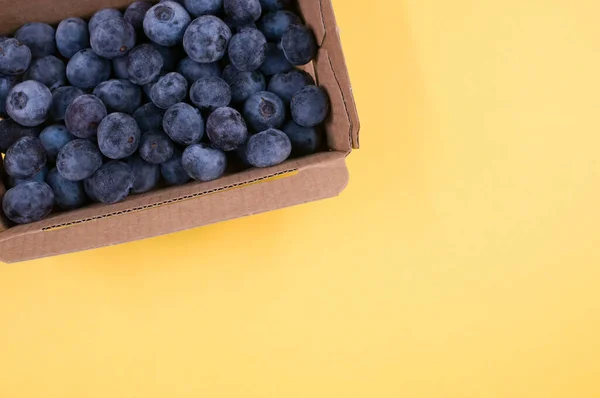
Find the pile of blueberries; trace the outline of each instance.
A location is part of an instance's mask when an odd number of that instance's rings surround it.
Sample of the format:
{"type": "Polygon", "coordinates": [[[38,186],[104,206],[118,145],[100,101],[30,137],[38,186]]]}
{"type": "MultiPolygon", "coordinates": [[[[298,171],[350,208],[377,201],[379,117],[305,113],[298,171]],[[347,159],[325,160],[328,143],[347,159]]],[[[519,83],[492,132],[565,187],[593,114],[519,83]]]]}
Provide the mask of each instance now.
{"type": "Polygon", "coordinates": [[[317,45],[313,33],[290,8],[290,0],[182,0],[157,3],[135,2],[123,12],[116,9],[101,9],[87,22],[80,18],[65,18],[56,28],[44,23],[28,23],[16,31],[14,38],[0,37],[0,116],[0,152],[4,153],[4,168],[9,189],[4,196],[2,206],[6,217],[18,224],[34,222],[46,217],[55,208],[73,210],[92,202],[115,203],[123,200],[131,193],[143,193],[162,185],[184,184],[191,180],[208,181],[220,178],[233,163],[249,167],[269,167],[281,163],[290,156],[302,156],[318,151],[323,141],[318,127],[329,114],[329,98],[308,73],[294,67],[309,63],[316,55],[317,45]]]}

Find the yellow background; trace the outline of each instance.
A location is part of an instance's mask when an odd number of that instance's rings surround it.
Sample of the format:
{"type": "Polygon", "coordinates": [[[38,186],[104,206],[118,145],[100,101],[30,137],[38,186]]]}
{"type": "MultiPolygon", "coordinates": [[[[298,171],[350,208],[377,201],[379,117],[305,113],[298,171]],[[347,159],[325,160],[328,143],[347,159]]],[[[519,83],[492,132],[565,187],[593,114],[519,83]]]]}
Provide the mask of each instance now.
{"type": "Polygon", "coordinates": [[[598,2],[554,0],[422,0],[382,1],[334,0],[362,123],[361,149],[350,156],[351,184],[339,198],[150,240],[68,256],[0,267],[0,397],[145,397],[578,397],[600,397],[600,31],[598,2]]]}

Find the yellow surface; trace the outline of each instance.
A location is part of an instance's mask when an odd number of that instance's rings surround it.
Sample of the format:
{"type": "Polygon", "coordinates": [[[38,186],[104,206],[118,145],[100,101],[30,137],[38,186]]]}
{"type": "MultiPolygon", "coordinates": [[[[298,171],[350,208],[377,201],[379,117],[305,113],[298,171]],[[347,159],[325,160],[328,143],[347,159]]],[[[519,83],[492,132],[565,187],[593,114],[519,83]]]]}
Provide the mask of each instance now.
{"type": "Polygon", "coordinates": [[[600,397],[600,49],[599,6],[596,1],[532,0],[436,0],[372,1],[334,0],[362,121],[362,150],[350,156],[351,184],[339,198],[123,246],[0,268],[0,397],[145,397],[347,397],[600,397]]]}

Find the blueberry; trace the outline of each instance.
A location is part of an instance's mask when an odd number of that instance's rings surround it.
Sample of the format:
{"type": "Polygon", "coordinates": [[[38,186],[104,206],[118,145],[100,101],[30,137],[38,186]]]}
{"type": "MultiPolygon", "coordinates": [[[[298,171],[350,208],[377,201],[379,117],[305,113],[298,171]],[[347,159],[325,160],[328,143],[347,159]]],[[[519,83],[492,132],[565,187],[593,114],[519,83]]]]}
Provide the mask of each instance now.
{"type": "Polygon", "coordinates": [[[52,103],[52,95],[49,89],[41,83],[31,80],[16,85],[9,91],[6,103],[6,111],[11,118],[23,126],[36,126],[43,123],[46,119],[52,103]]]}
{"type": "Polygon", "coordinates": [[[100,124],[98,128],[98,142],[101,152],[108,158],[117,160],[125,158],[132,155],[138,149],[140,142],[141,133],[134,118],[124,113],[112,113],[105,117],[100,124]]]}
{"type": "Polygon", "coordinates": [[[3,210],[6,216],[12,221],[18,224],[25,224],[34,222],[43,219],[52,211],[54,204],[54,195],[52,190],[46,183],[40,182],[29,182],[19,185],[7,191],[3,199],[3,210]]]}
{"type": "Polygon", "coordinates": [[[219,14],[222,9],[223,4],[223,0],[183,0],[183,4],[190,14],[194,17],[205,15],[212,15],[219,14]]]}
{"type": "Polygon", "coordinates": [[[204,77],[221,77],[221,69],[218,62],[202,64],[194,61],[188,57],[181,60],[181,61],[177,67],[177,72],[184,76],[188,82],[189,85],[191,85],[197,80],[204,77]]]}
{"type": "Polygon", "coordinates": [[[289,104],[295,94],[307,85],[314,85],[315,83],[313,78],[307,73],[298,69],[294,69],[289,72],[274,75],[271,79],[268,86],[268,91],[272,92],[279,96],[286,104],[289,104]]]}
{"type": "Polygon", "coordinates": [[[246,101],[252,94],[265,90],[266,86],[266,83],[264,75],[258,71],[246,72],[240,71],[232,65],[230,63],[223,71],[222,78],[230,84],[232,95],[232,101],[237,103],[246,101]]]}
{"type": "Polygon", "coordinates": [[[33,181],[40,182],[44,182],[46,181],[46,177],[48,173],[48,167],[44,166],[40,171],[33,176],[29,178],[25,179],[20,179],[18,178],[16,179],[10,176],[8,176],[8,185],[9,187],[13,187],[29,182],[33,181]]]}
{"type": "Polygon", "coordinates": [[[139,151],[141,157],[146,161],[153,164],[160,164],[170,159],[174,151],[174,145],[170,138],[166,134],[161,131],[155,131],[151,132],[148,132],[142,135],[139,151]]]}
{"type": "Polygon", "coordinates": [[[9,92],[16,83],[17,85],[17,79],[13,76],[0,76],[0,116],[6,116],[6,101],[9,92]]]}
{"type": "Polygon", "coordinates": [[[143,22],[146,12],[152,7],[152,3],[147,2],[143,1],[137,1],[129,5],[124,14],[124,19],[132,25],[136,31],[143,31],[143,22]]]}
{"type": "Polygon", "coordinates": [[[301,19],[295,14],[289,11],[279,10],[279,11],[268,13],[262,17],[258,24],[259,28],[268,40],[279,42],[281,39],[285,31],[293,24],[301,25],[302,23],[301,19]]]}
{"type": "Polygon", "coordinates": [[[142,193],[150,191],[156,187],[160,178],[160,166],[156,164],[152,164],[145,161],[138,155],[135,155],[126,160],[131,169],[134,177],[134,182],[132,190],[133,193],[142,193]]]}
{"type": "Polygon", "coordinates": [[[40,58],[34,60],[26,74],[26,80],[35,80],[47,86],[51,90],[59,87],[65,85],[66,79],[65,70],[66,70],[64,62],[54,56],[51,55],[40,58]]]}
{"type": "Polygon", "coordinates": [[[224,0],[223,3],[225,13],[237,24],[249,23],[258,20],[262,12],[262,8],[259,0],[224,0]]]}
{"type": "Polygon", "coordinates": [[[196,18],[188,27],[183,38],[183,47],[188,56],[194,61],[201,63],[210,63],[218,61],[222,59],[227,49],[227,46],[232,36],[231,31],[227,25],[222,20],[215,16],[209,15],[196,18]]]}
{"type": "Polygon", "coordinates": [[[56,89],[52,91],[52,98],[53,96],[52,105],[50,111],[50,115],[53,120],[58,121],[64,120],[65,116],[66,110],[73,100],[78,97],[84,95],[84,92],[80,89],[76,87],[72,86],[64,86],[56,89]]]}
{"type": "Polygon", "coordinates": [[[198,142],[204,134],[204,121],[199,110],[186,103],[179,103],[170,107],[165,113],[163,121],[163,126],[164,130],[172,140],[179,144],[188,145],[198,142]]]}
{"type": "Polygon", "coordinates": [[[228,52],[231,62],[238,70],[245,71],[251,71],[259,69],[266,59],[267,42],[264,36],[259,30],[252,28],[243,28],[241,31],[232,37],[229,43],[228,52]]]}
{"type": "Polygon", "coordinates": [[[94,89],[93,94],[101,100],[106,106],[109,112],[121,112],[131,114],[142,104],[142,92],[140,87],[132,83],[128,80],[122,79],[113,79],[101,83],[94,89]]]}
{"type": "Polygon", "coordinates": [[[123,18],[111,18],[99,22],[96,26],[90,33],[90,43],[92,48],[96,54],[103,58],[112,59],[124,56],[135,46],[136,40],[136,35],[133,26],[123,18]]]}
{"type": "Polygon", "coordinates": [[[112,64],[114,75],[116,78],[123,79],[129,79],[129,75],[127,69],[127,61],[128,57],[120,57],[112,60],[112,64]]]}
{"type": "Polygon", "coordinates": [[[24,137],[32,137],[36,138],[40,135],[41,129],[40,127],[27,127],[23,126],[10,119],[7,118],[0,120],[0,152],[5,153],[15,142],[24,137]]]}
{"type": "Polygon", "coordinates": [[[65,210],[71,210],[79,208],[86,204],[87,200],[83,185],[80,181],[72,181],[65,178],[60,174],[56,168],[53,168],[48,174],[46,182],[51,188],[53,192],[56,205],[65,210]]]}
{"type": "Polygon", "coordinates": [[[161,130],[163,125],[163,119],[165,112],[165,110],[159,108],[152,103],[147,103],[139,108],[134,112],[133,116],[136,121],[141,132],[147,132],[153,130],[161,130]]]}
{"type": "Polygon", "coordinates": [[[97,146],[89,140],[85,139],[76,139],[66,144],[59,152],[57,157],[56,166],[62,176],[72,181],[81,181],[91,177],[102,164],[103,161],[102,156],[97,146]]]}
{"type": "Polygon", "coordinates": [[[83,184],[84,190],[88,198],[94,202],[99,202],[99,201],[93,190],[93,176],[84,180],[83,179],[83,184]]]}
{"type": "Polygon", "coordinates": [[[154,48],[159,52],[163,60],[163,64],[162,71],[174,71],[181,56],[181,47],[177,46],[171,46],[171,47],[159,45],[155,43],[153,43],[154,48]]]}
{"type": "Polygon", "coordinates": [[[21,43],[17,40],[13,38],[0,38],[0,73],[8,75],[18,75],[24,73],[29,68],[32,57],[29,47],[21,43]]]}
{"type": "Polygon", "coordinates": [[[181,42],[185,31],[191,20],[190,16],[182,5],[172,1],[167,1],[154,5],[146,14],[143,23],[144,30],[148,38],[155,43],[164,46],[173,46],[181,42]]]}
{"type": "Polygon", "coordinates": [[[279,130],[273,129],[269,129],[251,136],[247,143],[246,152],[247,159],[250,164],[256,167],[270,167],[282,163],[290,156],[292,147],[289,139],[286,134],[279,130]]]}
{"type": "Polygon", "coordinates": [[[97,134],[98,127],[100,123],[107,115],[107,110],[103,102],[95,96],[86,94],[75,98],[71,104],[67,109],[65,115],[65,123],[67,128],[70,133],[79,138],[90,138],[97,134]]]}
{"type": "Polygon", "coordinates": [[[286,108],[284,103],[276,94],[264,91],[253,95],[244,103],[243,113],[246,120],[253,129],[258,132],[272,128],[279,128],[285,120],[286,112],[286,108]]]}
{"type": "Polygon", "coordinates": [[[4,158],[4,167],[7,174],[13,177],[22,179],[31,178],[41,170],[46,164],[47,159],[45,150],[38,138],[30,137],[23,137],[13,144],[7,151],[4,158]]]}
{"type": "Polygon", "coordinates": [[[111,72],[111,63],[109,60],[99,57],[93,50],[88,48],[77,52],[69,61],[67,65],[66,72],[67,78],[72,85],[84,89],[91,89],[103,81],[109,79],[111,72]]]}
{"type": "Polygon", "coordinates": [[[175,72],[171,72],[160,78],[152,87],[150,93],[150,98],[155,105],[163,109],[166,109],[175,104],[184,100],[187,95],[188,87],[187,80],[181,75],[175,72]]]}
{"type": "Polygon", "coordinates": [[[55,161],[56,158],[60,150],[69,142],[75,139],[73,135],[69,133],[65,126],[57,124],[45,128],[40,134],[39,139],[46,152],[48,160],[55,161]]]}
{"type": "Polygon", "coordinates": [[[110,8],[100,10],[94,14],[91,18],[89,22],[89,31],[92,32],[97,26],[101,22],[108,19],[115,18],[122,18],[123,16],[119,10],[110,8]]]}
{"type": "Polygon", "coordinates": [[[36,58],[40,58],[48,55],[52,55],[56,53],[55,33],[55,29],[46,23],[34,22],[32,23],[27,23],[17,30],[15,34],[15,39],[29,47],[32,57],[36,58]]]}
{"type": "Polygon", "coordinates": [[[197,80],[192,86],[190,92],[190,98],[192,103],[201,110],[206,110],[211,111],[217,108],[228,106],[231,101],[231,89],[228,83],[224,80],[218,77],[208,77],[197,80]]]}
{"type": "Polygon", "coordinates": [[[313,32],[305,26],[301,25],[291,25],[284,33],[281,40],[281,47],[286,57],[291,64],[296,65],[304,65],[310,62],[315,57],[317,50],[317,44],[313,32]]]}
{"type": "Polygon", "coordinates": [[[290,5],[290,0],[259,0],[263,10],[266,11],[271,11],[280,10],[286,8],[290,5]]]}
{"type": "Polygon", "coordinates": [[[225,107],[219,108],[212,112],[207,121],[207,134],[211,142],[218,148],[225,151],[231,151],[235,149],[246,141],[248,134],[246,123],[239,112],[232,108],[225,107]]]}
{"type": "Polygon", "coordinates": [[[328,95],[321,88],[311,85],[309,85],[297,92],[292,99],[290,104],[291,108],[291,114],[294,121],[298,124],[305,127],[313,127],[323,122],[327,116],[330,108],[328,95]]]}
{"type": "Polygon", "coordinates": [[[201,143],[188,146],[183,152],[182,163],[184,169],[190,177],[195,180],[204,182],[218,179],[224,174],[227,164],[227,159],[225,153],[218,149],[213,148],[205,144],[201,143]]]}
{"type": "Polygon", "coordinates": [[[142,86],[143,91],[150,101],[151,101],[151,91],[154,86],[160,78],[164,77],[167,73],[163,71],[153,81],[142,86]]]}
{"type": "Polygon", "coordinates": [[[129,194],[134,184],[134,176],[132,170],[126,163],[117,161],[110,161],[102,166],[94,175],[91,181],[93,192],[99,202],[111,204],[123,201],[129,194]]]}
{"type": "Polygon", "coordinates": [[[291,142],[292,146],[292,153],[297,156],[302,156],[316,153],[321,145],[322,140],[321,136],[314,127],[303,127],[292,121],[289,121],[283,128],[283,132],[287,135],[291,142]]]}
{"type": "Polygon", "coordinates": [[[70,58],[79,51],[89,47],[89,38],[88,25],[82,18],[68,18],[61,21],[56,30],[56,43],[59,53],[66,58],[70,58]]]}
{"type": "Polygon", "coordinates": [[[266,58],[260,69],[261,72],[268,76],[287,72],[293,69],[293,65],[291,65],[283,53],[282,49],[279,49],[277,45],[273,43],[267,43],[266,58]]]}
{"type": "Polygon", "coordinates": [[[190,177],[185,170],[182,163],[182,152],[178,149],[176,149],[172,157],[168,161],[163,163],[160,165],[161,173],[165,181],[169,185],[181,185],[186,183],[190,181],[190,177]]]}
{"type": "Polygon", "coordinates": [[[161,55],[152,44],[143,44],[134,48],[127,57],[127,69],[130,80],[134,83],[140,85],[144,85],[153,82],[159,75],[163,66],[163,60],[161,55]]]}

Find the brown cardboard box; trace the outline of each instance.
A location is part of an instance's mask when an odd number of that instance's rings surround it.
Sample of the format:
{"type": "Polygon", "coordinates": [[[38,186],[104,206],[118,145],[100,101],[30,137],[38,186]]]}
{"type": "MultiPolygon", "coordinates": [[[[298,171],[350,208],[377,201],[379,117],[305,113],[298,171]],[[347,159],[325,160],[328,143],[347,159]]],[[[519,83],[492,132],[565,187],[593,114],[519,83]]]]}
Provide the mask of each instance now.
{"type": "MultiPolygon", "coordinates": [[[[182,186],[168,188],[130,197],[124,202],[112,205],[95,205],[71,212],[54,214],[38,223],[10,227],[5,219],[0,220],[0,261],[14,262],[84,250],[170,233],[208,224],[326,198],[338,195],[349,182],[345,159],[352,149],[359,146],[359,121],[333,11],[331,0],[297,0],[304,19],[314,32],[320,47],[317,57],[307,68],[316,78],[318,84],[326,90],[331,100],[331,114],[324,126],[330,151],[299,159],[290,160],[276,167],[250,170],[207,183],[192,183],[182,186]]],[[[54,24],[67,17],[73,16],[88,17],[99,9],[110,7],[125,8],[132,0],[34,0],[12,1],[0,0],[0,34],[9,34],[26,22],[41,21],[54,24]]],[[[0,198],[6,189],[0,180],[0,198]]]]}

